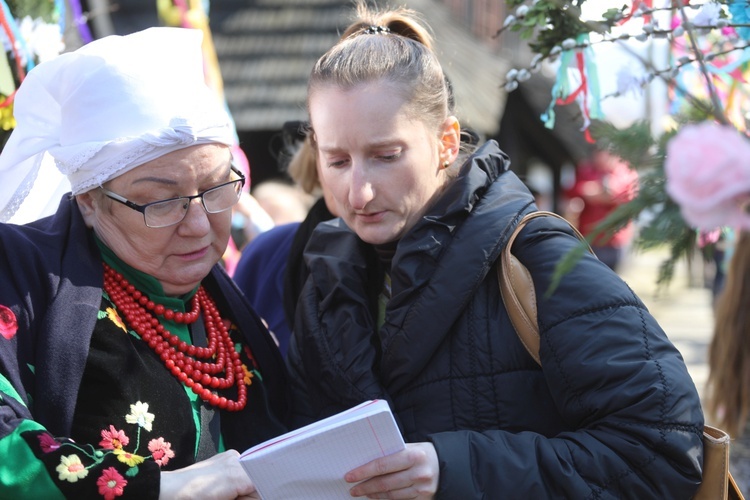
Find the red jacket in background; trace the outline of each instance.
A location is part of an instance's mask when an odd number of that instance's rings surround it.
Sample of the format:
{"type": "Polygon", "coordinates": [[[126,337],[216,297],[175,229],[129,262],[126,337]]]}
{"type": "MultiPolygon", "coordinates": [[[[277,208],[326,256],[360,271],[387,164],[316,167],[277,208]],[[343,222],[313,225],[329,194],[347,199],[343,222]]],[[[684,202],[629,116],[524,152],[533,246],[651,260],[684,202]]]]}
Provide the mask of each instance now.
{"type": "MultiPolygon", "coordinates": [[[[627,163],[616,157],[605,152],[597,152],[591,159],[583,162],[577,167],[575,184],[565,192],[566,197],[576,206],[575,200],[579,199],[578,227],[583,235],[587,236],[591,233],[595,226],[620,205],[632,200],[637,191],[638,183],[638,173],[629,167],[627,163]]],[[[597,238],[593,243],[599,246],[623,247],[632,239],[635,225],[631,222],[608,239],[601,237],[597,238]]]]}

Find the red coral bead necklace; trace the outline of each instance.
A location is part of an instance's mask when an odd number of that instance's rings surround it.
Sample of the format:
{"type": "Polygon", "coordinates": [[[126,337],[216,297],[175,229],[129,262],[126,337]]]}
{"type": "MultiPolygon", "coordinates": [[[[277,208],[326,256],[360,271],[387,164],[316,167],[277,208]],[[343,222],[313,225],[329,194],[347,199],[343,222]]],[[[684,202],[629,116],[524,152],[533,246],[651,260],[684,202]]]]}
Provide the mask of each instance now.
{"type": "Polygon", "coordinates": [[[130,326],[162,360],[169,371],[203,400],[214,406],[230,411],[241,411],[247,404],[247,388],[244,382],[244,371],[241,360],[235,349],[227,328],[224,323],[213,300],[201,285],[191,301],[192,310],[185,313],[169,309],[152,301],[114,269],[104,263],[104,289],[130,326]],[[158,316],[182,324],[193,324],[202,311],[208,347],[198,347],[180,340],[178,336],[169,332],[159,321],[158,316]],[[227,388],[237,386],[237,400],[233,401],[213,391],[227,388]]]}

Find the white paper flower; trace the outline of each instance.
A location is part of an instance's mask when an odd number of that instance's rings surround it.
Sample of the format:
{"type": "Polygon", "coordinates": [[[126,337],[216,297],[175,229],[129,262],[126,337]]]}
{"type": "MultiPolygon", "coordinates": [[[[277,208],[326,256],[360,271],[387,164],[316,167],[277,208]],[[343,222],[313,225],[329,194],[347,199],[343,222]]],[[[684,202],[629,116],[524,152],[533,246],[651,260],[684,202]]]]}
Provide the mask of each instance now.
{"type": "Polygon", "coordinates": [[[623,66],[618,70],[616,83],[617,87],[617,91],[619,95],[625,95],[628,93],[632,93],[635,95],[641,95],[643,92],[643,87],[646,83],[646,79],[644,75],[636,75],[629,66],[623,66]]]}
{"type": "Polygon", "coordinates": [[[698,26],[715,26],[718,20],[721,11],[721,7],[718,3],[710,2],[703,5],[699,12],[695,16],[692,21],[693,25],[698,26]]]}
{"type": "Polygon", "coordinates": [[[48,24],[40,19],[33,20],[31,17],[27,16],[20,21],[19,30],[29,52],[36,58],[39,63],[49,60],[59,55],[64,50],[64,45],[61,31],[58,24],[48,24]]]}

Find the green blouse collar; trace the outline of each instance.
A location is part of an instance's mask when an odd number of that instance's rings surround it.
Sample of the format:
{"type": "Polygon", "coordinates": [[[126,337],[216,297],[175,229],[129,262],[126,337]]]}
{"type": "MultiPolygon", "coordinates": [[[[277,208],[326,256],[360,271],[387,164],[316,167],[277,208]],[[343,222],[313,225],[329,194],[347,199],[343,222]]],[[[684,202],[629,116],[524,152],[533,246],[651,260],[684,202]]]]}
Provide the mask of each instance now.
{"type": "Polygon", "coordinates": [[[174,297],[166,296],[160,282],[155,278],[130,266],[123,261],[107,246],[94,234],[95,240],[101,252],[104,262],[112,268],[123,275],[127,280],[143,293],[147,295],[151,300],[172,309],[181,309],[184,311],[185,303],[190,300],[197,291],[198,286],[190,292],[180,297],[174,297]]]}

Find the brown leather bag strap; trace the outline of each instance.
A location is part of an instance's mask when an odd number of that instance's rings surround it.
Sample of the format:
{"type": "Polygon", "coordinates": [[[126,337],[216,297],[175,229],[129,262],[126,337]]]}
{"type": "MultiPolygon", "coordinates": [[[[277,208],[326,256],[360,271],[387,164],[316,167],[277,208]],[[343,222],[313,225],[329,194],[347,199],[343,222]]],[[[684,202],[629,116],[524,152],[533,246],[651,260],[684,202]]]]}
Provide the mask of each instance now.
{"type": "MultiPolygon", "coordinates": [[[[555,213],[547,211],[536,211],[525,215],[518,223],[504,248],[500,258],[500,265],[496,266],[501,295],[507,312],[522,344],[537,363],[541,365],[539,354],[540,346],[540,340],[537,317],[536,293],[531,275],[524,265],[513,255],[511,250],[514,240],[529,221],[539,217],[554,217],[569,223],[565,218],[555,213]]],[[[585,241],[585,237],[573,226],[569,225],[580,239],[585,241]]],[[[593,254],[590,246],[589,251],[593,254]]]]}

